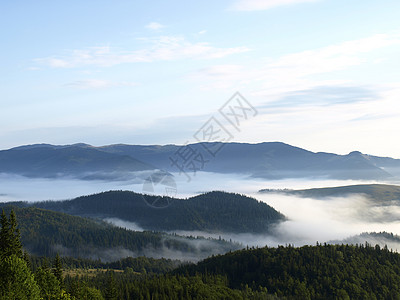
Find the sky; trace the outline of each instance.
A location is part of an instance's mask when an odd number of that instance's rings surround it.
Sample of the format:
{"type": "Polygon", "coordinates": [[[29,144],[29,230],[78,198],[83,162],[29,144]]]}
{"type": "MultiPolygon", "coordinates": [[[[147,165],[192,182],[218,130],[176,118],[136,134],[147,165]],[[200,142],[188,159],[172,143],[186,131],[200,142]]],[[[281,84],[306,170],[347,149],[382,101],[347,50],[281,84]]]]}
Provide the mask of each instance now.
{"type": "Polygon", "coordinates": [[[400,144],[397,139],[400,128],[400,34],[400,1],[356,0],[307,0],[131,1],[74,1],[0,1],[0,37],[0,149],[35,143],[70,144],[82,142],[98,146],[117,143],[134,144],[182,144],[199,141],[199,133],[212,122],[231,141],[255,143],[273,141],[280,141],[316,152],[320,151],[344,154],[357,150],[369,154],[400,158],[400,144]],[[227,110],[242,106],[241,115],[227,114],[227,110]],[[243,98],[231,98],[238,91],[243,98]]]}

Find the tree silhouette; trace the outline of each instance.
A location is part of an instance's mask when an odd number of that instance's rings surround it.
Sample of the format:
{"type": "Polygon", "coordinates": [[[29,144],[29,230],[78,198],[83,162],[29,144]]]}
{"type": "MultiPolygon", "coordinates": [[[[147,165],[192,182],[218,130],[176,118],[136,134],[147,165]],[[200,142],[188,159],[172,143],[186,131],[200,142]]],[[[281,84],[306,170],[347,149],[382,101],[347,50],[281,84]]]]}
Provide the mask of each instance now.
{"type": "Polygon", "coordinates": [[[23,258],[22,246],[20,240],[20,231],[19,231],[15,213],[13,209],[12,211],[11,209],[10,218],[8,219],[3,209],[2,212],[0,221],[1,225],[0,234],[0,257],[4,258],[9,256],[14,255],[20,258],[23,258]]]}
{"type": "Polygon", "coordinates": [[[53,266],[53,273],[59,282],[60,286],[64,285],[63,284],[63,276],[62,263],[59,255],[57,252],[57,254],[54,261],[53,266]]]}

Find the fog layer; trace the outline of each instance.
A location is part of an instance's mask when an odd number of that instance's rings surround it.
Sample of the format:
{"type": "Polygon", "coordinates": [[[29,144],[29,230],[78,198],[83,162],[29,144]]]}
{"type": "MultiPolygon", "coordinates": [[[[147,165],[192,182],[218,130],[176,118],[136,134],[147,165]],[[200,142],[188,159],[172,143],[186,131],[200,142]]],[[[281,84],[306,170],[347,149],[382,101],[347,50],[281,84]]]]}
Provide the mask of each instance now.
{"type": "MultiPolygon", "coordinates": [[[[277,189],[298,189],[347,185],[377,182],[328,180],[308,178],[304,179],[290,179],[269,181],[236,174],[221,174],[202,172],[198,172],[189,179],[182,174],[174,174],[177,190],[176,197],[185,198],[203,192],[214,190],[221,190],[245,194],[253,197],[270,205],[285,215],[289,219],[277,225],[269,235],[240,234],[219,232],[213,234],[202,232],[187,232],[177,231],[178,234],[222,238],[241,242],[245,245],[256,246],[293,244],[297,246],[332,240],[340,240],[363,232],[384,231],[400,234],[400,209],[396,203],[384,206],[377,205],[363,195],[352,195],[347,197],[324,199],[314,199],[276,194],[260,194],[256,192],[262,188],[277,189]]],[[[93,180],[49,179],[34,179],[6,174],[0,174],[0,201],[31,201],[68,199],[79,196],[110,190],[129,190],[141,193],[143,189],[143,176],[134,180],[109,181],[93,180]]],[[[108,221],[120,226],[135,230],[141,230],[140,224],[128,223],[123,220],[113,219],[108,221]]],[[[399,182],[385,182],[393,185],[399,182]]],[[[156,191],[162,193],[162,187],[156,191]]]]}

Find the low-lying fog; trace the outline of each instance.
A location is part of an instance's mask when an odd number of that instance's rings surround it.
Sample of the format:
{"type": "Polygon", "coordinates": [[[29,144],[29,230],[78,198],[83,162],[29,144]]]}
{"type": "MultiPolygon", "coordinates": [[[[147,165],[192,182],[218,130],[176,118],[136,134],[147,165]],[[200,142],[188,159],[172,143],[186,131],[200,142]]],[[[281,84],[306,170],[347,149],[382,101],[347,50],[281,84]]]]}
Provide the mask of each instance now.
{"type": "MultiPolygon", "coordinates": [[[[59,200],[70,199],[78,196],[96,193],[111,190],[129,190],[141,193],[144,191],[143,185],[146,179],[151,173],[140,172],[134,181],[131,176],[125,180],[116,181],[96,180],[81,180],[69,178],[55,179],[31,178],[15,175],[0,173],[0,202],[13,201],[26,201],[59,200]]],[[[259,189],[266,188],[279,189],[288,188],[295,189],[344,185],[363,183],[374,183],[369,182],[334,180],[312,179],[302,179],[268,180],[235,174],[223,174],[204,172],[198,172],[195,176],[191,176],[190,180],[182,174],[173,174],[177,190],[176,197],[181,198],[189,197],[207,191],[220,190],[245,194],[255,194],[259,189]]],[[[159,185],[155,187],[155,193],[163,194],[165,189],[164,185],[159,185]]]]}
{"type": "MultiPolygon", "coordinates": [[[[176,232],[179,234],[210,237],[221,237],[234,240],[250,246],[268,246],[284,245],[289,243],[297,246],[332,240],[340,240],[363,232],[384,231],[400,234],[400,207],[395,205],[381,207],[375,205],[363,195],[354,195],[346,197],[321,200],[276,194],[260,194],[256,192],[262,188],[277,189],[297,189],[346,185],[377,182],[312,179],[291,179],[270,181],[236,174],[220,174],[199,172],[188,181],[184,175],[174,174],[177,190],[176,197],[183,198],[195,195],[202,192],[217,190],[221,190],[249,195],[270,205],[288,217],[288,220],[275,227],[273,235],[263,235],[220,233],[212,234],[201,232],[176,232]]],[[[33,179],[5,174],[0,174],[0,201],[31,201],[68,199],[80,196],[110,190],[131,190],[137,192],[143,192],[143,185],[144,179],[142,174],[135,180],[114,181],[110,182],[97,180],[86,181],[71,179],[33,179]]],[[[120,226],[138,230],[142,229],[136,224],[130,224],[118,219],[109,219],[108,221],[120,226]]],[[[164,186],[160,185],[154,190],[162,195],[164,186]]],[[[398,182],[385,182],[389,184],[398,184],[398,182]]]]}

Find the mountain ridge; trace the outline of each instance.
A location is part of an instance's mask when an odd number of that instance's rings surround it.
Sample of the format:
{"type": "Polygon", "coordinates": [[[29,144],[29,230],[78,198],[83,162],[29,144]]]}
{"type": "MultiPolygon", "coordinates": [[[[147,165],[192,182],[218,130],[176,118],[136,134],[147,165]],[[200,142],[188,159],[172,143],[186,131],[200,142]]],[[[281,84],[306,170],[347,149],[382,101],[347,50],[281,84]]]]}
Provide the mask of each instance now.
{"type": "Polygon", "coordinates": [[[323,152],[314,152],[294,146],[280,142],[252,143],[199,143],[184,145],[139,145],[117,144],[98,146],[93,146],[82,143],[67,145],[35,144],[16,147],[0,151],[0,173],[10,173],[33,177],[51,177],[70,176],[82,179],[120,179],[119,173],[132,174],[139,171],[152,171],[160,169],[170,172],[180,172],[180,168],[188,167],[188,163],[193,163],[193,157],[197,157],[197,166],[192,165],[193,171],[200,171],[220,173],[237,173],[259,178],[272,179],[295,178],[308,177],[334,179],[350,179],[383,180],[400,176],[400,160],[391,158],[367,155],[355,150],[346,155],[323,152]],[[192,159],[189,162],[189,154],[192,159]],[[174,164],[174,160],[180,163],[174,164]]]}
{"type": "Polygon", "coordinates": [[[279,193],[289,195],[293,195],[303,197],[308,197],[318,199],[324,199],[332,197],[342,197],[354,194],[361,194],[365,196],[374,201],[374,203],[381,204],[385,204],[392,205],[394,201],[396,202],[400,202],[400,186],[396,185],[382,184],[355,184],[357,185],[352,185],[329,187],[318,188],[302,189],[293,190],[287,189],[280,190],[272,189],[262,189],[258,191],[261,193],[279,193]]]}

